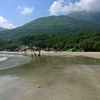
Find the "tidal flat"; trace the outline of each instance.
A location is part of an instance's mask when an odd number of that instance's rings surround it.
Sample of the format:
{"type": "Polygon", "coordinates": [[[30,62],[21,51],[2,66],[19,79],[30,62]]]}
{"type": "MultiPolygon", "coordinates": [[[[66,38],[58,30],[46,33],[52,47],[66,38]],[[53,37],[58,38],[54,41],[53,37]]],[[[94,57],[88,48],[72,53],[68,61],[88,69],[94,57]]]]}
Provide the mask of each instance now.
{"type": "Polygon", "coordinates": [[[19,67],[9,68],[4,70],[0,70],[0,100],[100,100],[100,59],[90,58],[91,57],[74,56],[62,57],[50,56],[52,57],[46,56],[43,56],[39,57],[34,57],[29,63],[18,66],[19,67]]]}

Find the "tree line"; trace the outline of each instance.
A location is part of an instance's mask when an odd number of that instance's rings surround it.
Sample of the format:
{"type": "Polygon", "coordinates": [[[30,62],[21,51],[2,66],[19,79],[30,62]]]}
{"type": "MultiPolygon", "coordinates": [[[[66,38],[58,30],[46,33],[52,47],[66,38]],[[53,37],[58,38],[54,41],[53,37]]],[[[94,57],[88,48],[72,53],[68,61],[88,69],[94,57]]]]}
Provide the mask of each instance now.
{"type": "Polygon", "coordinates": [[[76,33],[78,34],[36,34],[28,36],[24,36],[18,39],[7,40],[3,39],[5,40],[0,39],[0,49],[3,50],[18,50],[18,48],[24,45],[29,47],[31,49],[37,49],[46,50],[51,51],[49,50],[64,51],[100,51],[100,33],[89,33],[85,34],[79,33],[80,34],[76,33]]]}

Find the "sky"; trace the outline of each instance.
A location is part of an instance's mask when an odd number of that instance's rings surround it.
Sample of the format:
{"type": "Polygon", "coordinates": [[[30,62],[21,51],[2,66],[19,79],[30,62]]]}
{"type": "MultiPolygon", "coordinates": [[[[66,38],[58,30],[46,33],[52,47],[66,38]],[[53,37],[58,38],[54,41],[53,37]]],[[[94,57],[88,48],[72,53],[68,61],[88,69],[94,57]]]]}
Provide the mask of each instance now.
{"type": "Polygon", "coordinates": [[[23,25],[26,23],[31,21],[37,18],[46,16],[55,15],[55,16],[62,15],[66,15],[74,11],[89,11],[100,12],[100,0],[0,0],[0,27],[6,28],[10,29],[13,28],[23,25]]]}

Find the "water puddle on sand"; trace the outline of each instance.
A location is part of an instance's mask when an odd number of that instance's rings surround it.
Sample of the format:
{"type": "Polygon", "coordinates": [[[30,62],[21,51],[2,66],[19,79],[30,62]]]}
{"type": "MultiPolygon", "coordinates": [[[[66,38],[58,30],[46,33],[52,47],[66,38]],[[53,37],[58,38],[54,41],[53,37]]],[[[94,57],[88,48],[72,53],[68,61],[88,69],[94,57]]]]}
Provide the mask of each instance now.
{"type": "Polygon", "coordinates": [[[1,56],[0,54],[0,70],[3,70],[11,68],[16,67],[29,62],[31,59],[30,57],[27,57],[19,55],[6,55],[2,54],[1,56]]]}
{"type": "Polygon", "coordinates": [[[16,67],[10,69],[0,70],[0,100],[100,100],[100,59],[89,58],[85,57],[36,57],[30,62],[26,64],[16,67]]]}

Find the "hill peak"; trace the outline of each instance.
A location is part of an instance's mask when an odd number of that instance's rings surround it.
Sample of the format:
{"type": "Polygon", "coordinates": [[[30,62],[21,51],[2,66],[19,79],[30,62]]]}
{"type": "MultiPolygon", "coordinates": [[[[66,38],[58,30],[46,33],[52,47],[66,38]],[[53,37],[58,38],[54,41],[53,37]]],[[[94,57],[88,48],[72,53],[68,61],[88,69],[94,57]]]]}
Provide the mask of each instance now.
{"type": "Polygon", "coordinates": [[[15,37],[18,37],[30,35],[37,34],[37,33],[42,34],[62,34],[79,33],[85,33],[100,32],[100,13],[88,12],[74,12],[66,16],[65,15],[55,16],[51,16],[40,18],[39,18],[28,23],[20,27],[18,27],[14,29],[1,32],[0,33],[1,34],[3,35],[1,36],[13,37],[11,38],[15,37]]]}

